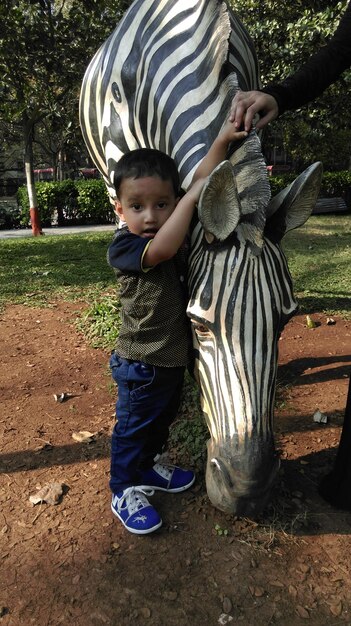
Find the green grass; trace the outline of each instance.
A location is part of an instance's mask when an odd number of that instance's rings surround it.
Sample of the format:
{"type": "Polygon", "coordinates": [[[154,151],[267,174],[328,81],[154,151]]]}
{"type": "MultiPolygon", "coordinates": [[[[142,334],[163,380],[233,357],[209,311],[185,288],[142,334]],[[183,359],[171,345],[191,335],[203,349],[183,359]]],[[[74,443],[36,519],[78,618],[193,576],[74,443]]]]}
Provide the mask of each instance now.
{"type": "Polygon", "coordinates": [[[321,312],[328,314],[337,314],[349,319],[351,318],[351,214],[346,215],[336,215],[312,216],[304,226],[287,234],[283,241],[283,248],[286,254],[294,283],[294,289],[301,311],[306,313],[321,312]]]}
{"type": "Polygon", "coordinates": [[[0,306],[9,303],[23,303],[33,306],[44,306],[50,301],[58,297],[68,300],[84,300],[88,302],[110,289],[116,287],[115,278],[106,261],[106,252],[112,237],[111,233],[81,234],[26,238],[17,238],[0,241],[0,306]]]}

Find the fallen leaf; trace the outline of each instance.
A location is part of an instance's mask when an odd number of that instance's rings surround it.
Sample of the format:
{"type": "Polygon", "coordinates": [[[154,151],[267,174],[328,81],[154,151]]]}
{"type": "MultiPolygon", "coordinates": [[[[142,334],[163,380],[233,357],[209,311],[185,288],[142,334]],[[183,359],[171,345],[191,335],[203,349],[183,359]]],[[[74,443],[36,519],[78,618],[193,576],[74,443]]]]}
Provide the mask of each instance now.
{"type": "Polygon", "coordinates": [[[77,432],[72,432],[72,437],[75,441],[80,442],[87,443],[91,443],[94,439],[97,433],[92,433],[88,431],[81,431],[77,432]]]}
{"type": "Polygon", "coordinates": [[[51,505],[55,505],[58,504],[63,493],[64,483],[53,482],[46,485],[33,494],[29,498],[30,502],[34,505],[44,502],[51,505]]]}
{"type": "Polygon", "coordinates": [[[342,603],[340,602],[337,603],[332,605],[330,605],[330,610],[332,614],[336,617],[338,617],[341,615],[343,608],[342,603]]]}
{"type": "Polygon", "coordinates": [[[322,423],[326,424],[328,421],[328,416],[320,411],[321,410],[317,409],[313,416],[313,421],[317,423],[322,423]]]}
{"type": "Polygon", "coordinates": [[[255,587],[254,593],[255,597],[261,597],[263,596],[265,592],[263,588],[259,587],[255,587]]]}

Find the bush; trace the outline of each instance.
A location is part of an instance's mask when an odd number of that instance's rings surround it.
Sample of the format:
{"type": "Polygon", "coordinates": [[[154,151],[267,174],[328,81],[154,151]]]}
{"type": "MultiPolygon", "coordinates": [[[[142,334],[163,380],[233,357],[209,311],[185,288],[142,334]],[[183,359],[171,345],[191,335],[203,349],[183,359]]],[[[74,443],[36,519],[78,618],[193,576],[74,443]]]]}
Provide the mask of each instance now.
{"type": "Polygon", "coordinates": [[[18,228],[20,225],[20,210],[16,202],[11,201],[0,198],[0,229],[7,229],[18,228]]]}
{"type": "MultiPolygon", "coordinates": [[[[320,197],[343,197],[349,209],[351,206],[351,171],[345,170],[347,171],[327,172],[323,173],[322,183],[320,193],[320,197]]],[[[296,173],[288,173],[269,177],[272,195],[273,196],[290,184],[299,175],[296,173]]]]}
{"type": "Polygon", "coordinates": [[[77,203],[77,219],[82,223],[109,223],[115,221],[115,215],[104,182],[101,180],[94,180],[88,181],[86,180],[76,181],[76,187],[78,192],[77,203]]]}
{"type": "MultiPolygon", "coordinates": [[[[115,215],[104,182],[100,180],[82,180],[74,181],[69,179],[61,182],[40,182],[35,184],[37,196],[39,214],[42,226],[47,227],[56,223],[60,225],[73,224],[91,224],[114,223],[115,215]]],[[[17,198],[20,209],[20,224],[27,227],[30,222],[29,200],[26,186],[21,186],[17,193],[17,198]]]]}

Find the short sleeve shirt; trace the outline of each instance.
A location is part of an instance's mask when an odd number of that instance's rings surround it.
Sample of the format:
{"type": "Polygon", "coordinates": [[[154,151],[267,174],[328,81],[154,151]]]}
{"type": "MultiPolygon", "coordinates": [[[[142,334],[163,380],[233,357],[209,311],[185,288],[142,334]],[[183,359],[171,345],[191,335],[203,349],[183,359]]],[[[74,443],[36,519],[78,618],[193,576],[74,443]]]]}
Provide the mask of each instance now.
{"type": "Polygon", "coordinates": [[[181,248],[174,257],[151,268],[143,268],[142,261],[146,250],[152,239],[138,236],[132,233],[125,227],[118,231],[108,250],[108,261],[115,271],[120,287],[120,296],[122,311],[122,322],[116,348],[117,353],[122,357],[164,367],[186,366],[188,361],[190,340],[189,322],[186,315],[187,297],[186,289],[187,255],[187,248],[181,248]]]}

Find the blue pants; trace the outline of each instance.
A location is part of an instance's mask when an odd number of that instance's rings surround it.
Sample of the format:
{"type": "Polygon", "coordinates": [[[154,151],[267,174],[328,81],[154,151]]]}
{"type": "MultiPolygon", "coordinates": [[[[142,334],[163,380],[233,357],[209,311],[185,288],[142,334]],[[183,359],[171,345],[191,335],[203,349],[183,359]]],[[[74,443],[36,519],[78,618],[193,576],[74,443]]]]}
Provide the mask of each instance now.
{"type": "Polygon", "coordinates": [[[110,366],[113,378],[118,387],[118,397],[116,405],[116,411],[117,421],[113,429],[111,447],[111,469],[110,488],[114,494],[133,485],[142,484],[141,471],[153,466],[156,455],[161,453],[168,438],[169,428],[176,416],[180,403],[185,367],[173,367],[169,368],[152,366],[141,362],[124,359],[113,353],[110,360],[110,366]]]}

